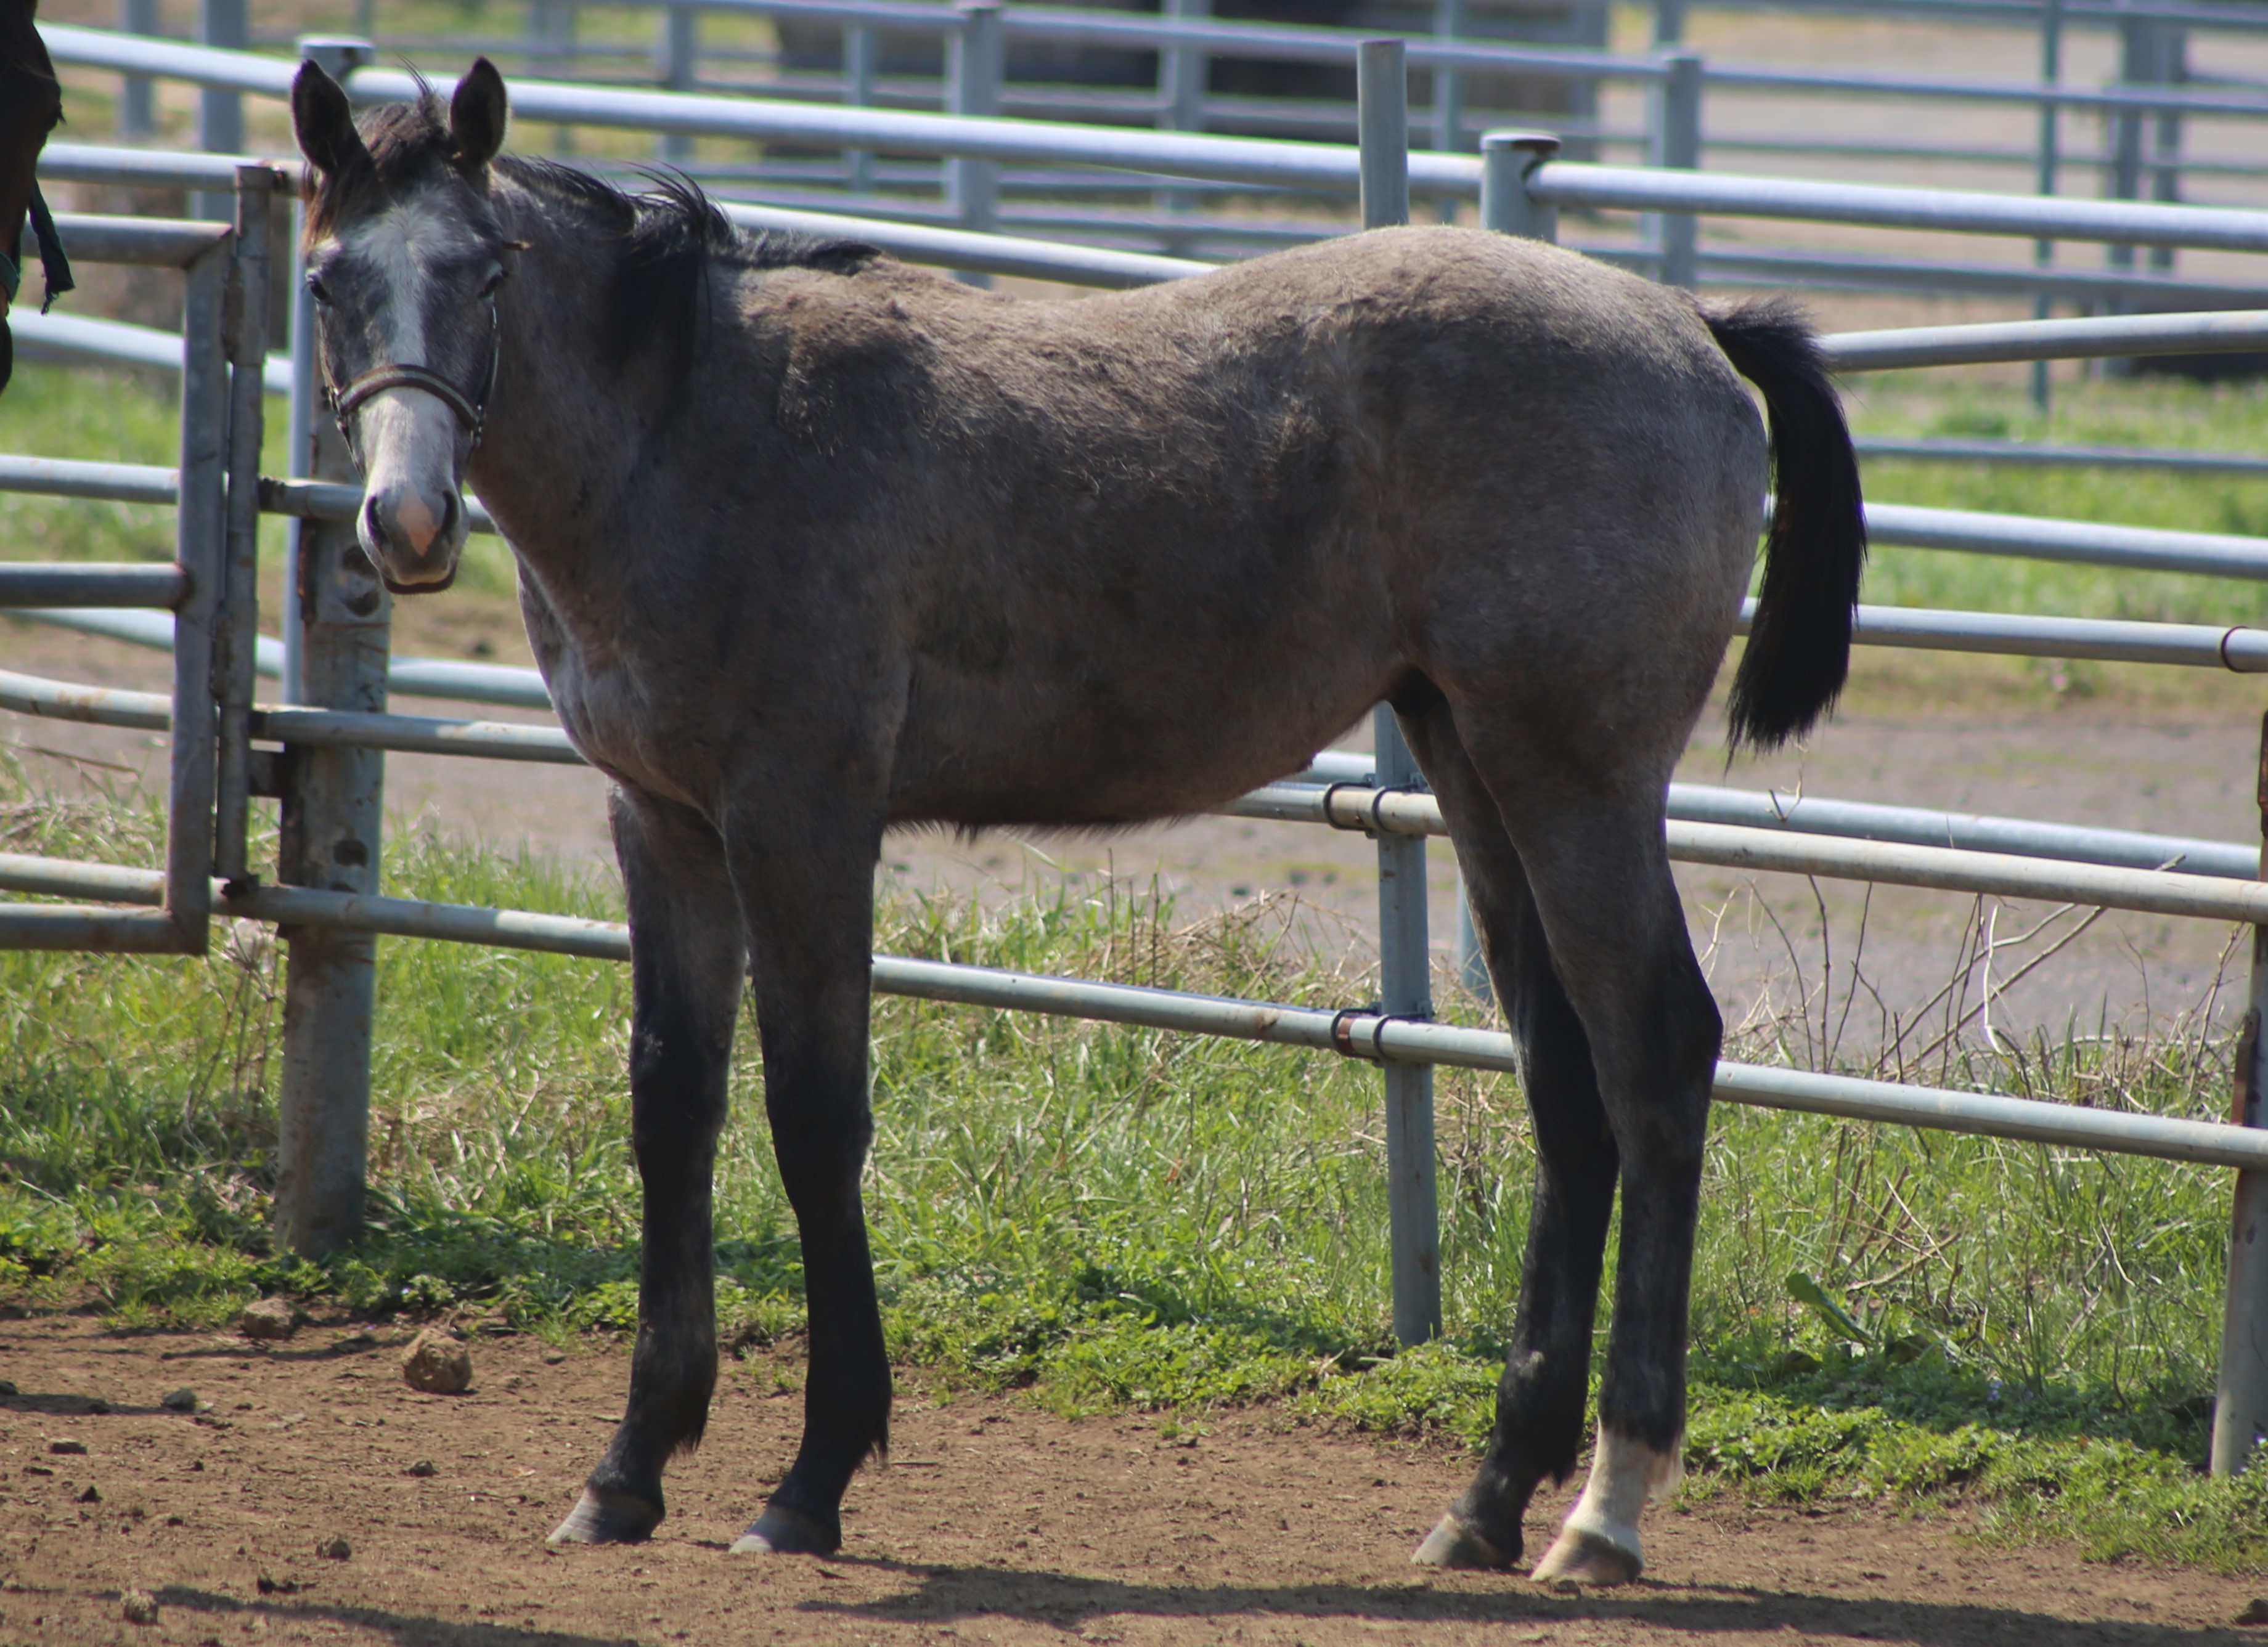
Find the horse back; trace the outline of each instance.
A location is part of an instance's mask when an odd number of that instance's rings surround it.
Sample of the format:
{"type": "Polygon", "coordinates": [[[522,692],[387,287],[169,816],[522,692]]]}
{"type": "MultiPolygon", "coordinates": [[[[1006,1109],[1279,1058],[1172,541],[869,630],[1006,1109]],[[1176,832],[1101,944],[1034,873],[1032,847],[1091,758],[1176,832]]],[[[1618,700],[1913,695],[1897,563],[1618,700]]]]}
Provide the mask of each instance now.
{"type": "Polygon", "coordinates": [[[1418,228],[1346,238],[1167,285],[1061,303],[1011,301],[885,261],[850,277],[808,271],[764,277],[747,305],[748,381],[770,386],[760,460],[743,466],[765,524],[765,598],[796,643],[860,660],[836,685],[861,679],[895,694],[891,815],[901,820],[1102,825],[1200,809],[1299,765],[1372,704],[1420,676],[1445,688],[1502,689],[1536,659],[1629,675],[1621,643],[1569,651],[1609,612],[1637,612],[1689,675],[1722,651],[1752,546],[1764,456],[1756,415],[1687,298],[1554,249],[1478,232],[1418,228]]]}

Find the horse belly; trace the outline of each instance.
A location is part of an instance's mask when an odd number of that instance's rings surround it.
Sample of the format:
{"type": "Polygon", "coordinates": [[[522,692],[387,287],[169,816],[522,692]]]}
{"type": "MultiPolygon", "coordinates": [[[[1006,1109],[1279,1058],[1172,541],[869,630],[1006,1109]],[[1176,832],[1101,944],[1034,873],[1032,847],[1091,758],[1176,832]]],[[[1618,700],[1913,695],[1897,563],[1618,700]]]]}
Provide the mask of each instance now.
{"type": "Polygon", "coordinates": [[[1030,682],[976,681],[919,669],[895,765],[891,820],[1042,827],[1105,827],[1200,813],[1255,786],[1300,771],[1314,753],[1347,729],[1378,696],[1384,665],[1316,667],[1313,657],[1275,670],[1178,668],[1143,669],[1109,679],[1088,677],[1034,690],[1030,682]]]}

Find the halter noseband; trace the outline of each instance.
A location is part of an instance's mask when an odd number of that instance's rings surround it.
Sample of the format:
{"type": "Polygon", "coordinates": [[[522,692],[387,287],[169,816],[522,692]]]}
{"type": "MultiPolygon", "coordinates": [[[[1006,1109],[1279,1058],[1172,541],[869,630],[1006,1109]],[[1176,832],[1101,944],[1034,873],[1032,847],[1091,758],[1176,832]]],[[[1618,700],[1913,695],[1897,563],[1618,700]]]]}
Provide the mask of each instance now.
{"type": "Polygon", "coordinates": [[[471,398],[431,369],[414,364],[385,362],[364,371],[341,391],[332,385],[325,362],[325,392],[342,436],[360,463],[360,455],[349,421],[354,413],[376,394],[395,388],[415,388],[432,395],[446,405],[470,436],[472,451],[478,451],[483,433],[487,404],[493,393],[500,364],[501,345],[500,321],[494,298],[490,302],[491,349],[488,370],[477,398],[471,398]]]}

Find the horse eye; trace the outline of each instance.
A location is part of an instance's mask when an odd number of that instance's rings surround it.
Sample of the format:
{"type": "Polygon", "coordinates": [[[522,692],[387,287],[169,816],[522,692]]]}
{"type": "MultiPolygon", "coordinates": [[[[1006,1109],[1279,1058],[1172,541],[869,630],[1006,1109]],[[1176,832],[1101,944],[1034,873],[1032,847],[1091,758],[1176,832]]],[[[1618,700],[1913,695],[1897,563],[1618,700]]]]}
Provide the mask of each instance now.
{"type": "Polygon", "coordinates": [[[331,300],[330,293],[319,275],[311,271],[307,276],[306,281],[306,289],[316,303],[328,305],[331,300]]]}
{"type": "Polygon", "coordinates": [[[506,278],[507,271],[499,266],[491,269],[484,279],[479,290],[479,298],[485,298],[493,297],[506,278]]]}

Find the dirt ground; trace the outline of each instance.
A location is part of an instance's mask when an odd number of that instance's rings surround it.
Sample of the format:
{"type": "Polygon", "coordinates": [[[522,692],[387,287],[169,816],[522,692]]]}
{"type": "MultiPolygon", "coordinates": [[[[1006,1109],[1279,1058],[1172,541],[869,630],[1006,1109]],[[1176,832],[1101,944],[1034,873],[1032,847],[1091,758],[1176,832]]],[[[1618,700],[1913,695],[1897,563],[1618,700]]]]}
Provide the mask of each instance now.
{"type": "MultiPolygon", "coordinates": [[[[2090,1564],[2068,1548],[1987,1550],[1968,1541],[1960,1516],[1919,1521],[1864,1508],[1808,1513],[1719,1502],[1649,1518],[1650,1577],[1617,1593],[1554,1594],[1514,1576],[1422,1573],[1407,1555],[1467,1473],[1453,1451],[1299,1428],[1271,1410],[1225,1414],[1174,1438],[1138,1415],[1064,1422],[1019,1401],[902,1389],[891,1462],[853,1485],[843,1555],[825,1561],[734,1558],[725,1552],[788,1457],[801,1407],[793,1358],[728,1364],[703,1450],[673,1470],[670,1519],[647,1546],[558,1551],[543,1545],[619,1413],[627,1359],[617,1347],[556,1350],[528,1338],[477,1344],[475,1388],[457,1398],[416,1393],[398,1376],[403,1329],[312,1325],[273,1349],[232,1336],[117,1333],[72,1317],[0,1322],[0,1372],[21,1391],[0,1400],[0,1642],[250,1644],[275,1641],[480,1647],[526,1643],[1095,1642],[1708,1643],[2159,1643],[2259,1641],[2264,1632],[2235,1627],[2261,1584],[2132,1564],[2090,1564]],[[125,1621],[128,1592],[155,1598],[154,1623],[125,1621]],[[159,1404],[185,1386],[201,1403],[194,1416],[159,1404]]],[[[1559,1494],[1529,1518],[1532,1554],[1567,1501],[1559,1494]]]]}

